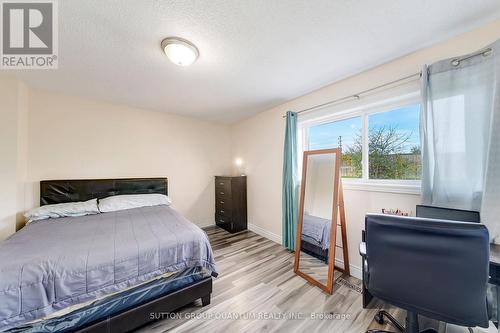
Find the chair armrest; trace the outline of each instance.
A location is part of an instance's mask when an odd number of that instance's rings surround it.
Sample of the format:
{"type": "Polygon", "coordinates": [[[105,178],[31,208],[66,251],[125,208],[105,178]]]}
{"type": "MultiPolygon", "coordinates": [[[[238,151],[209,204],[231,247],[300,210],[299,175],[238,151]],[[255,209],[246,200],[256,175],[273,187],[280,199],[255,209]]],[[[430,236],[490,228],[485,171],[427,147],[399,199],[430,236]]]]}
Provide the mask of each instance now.
{"type": "Polygon", "coordinates": [[[368,277],[369,279],[368,272],[368,263],[367,256],[366,243],[362,241],[359,245],[359,254],[361,255],[362,259],[362,272],[363,288],[367,288],[368,286],[368,277]]]}
{"type": "Polygon", "coordinates": [[[362,257],[366,257],[366,244],[365,242],[361,242],[359,245],[359,253],[362,257]]]}

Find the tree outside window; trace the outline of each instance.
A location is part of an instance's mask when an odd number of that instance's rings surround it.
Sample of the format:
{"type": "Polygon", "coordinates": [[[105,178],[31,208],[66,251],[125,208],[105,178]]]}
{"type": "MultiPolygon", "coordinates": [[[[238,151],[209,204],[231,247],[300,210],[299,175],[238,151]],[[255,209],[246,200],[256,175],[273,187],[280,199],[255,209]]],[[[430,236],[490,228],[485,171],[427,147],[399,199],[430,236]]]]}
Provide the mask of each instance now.
{"type": "MultiPolygon", "coordinates": [[[[370,179],[417,180],[421,178],[421,157],[419,135],[419,125],[420,105],[416,104],[388,111],[368,115],[368,175],[370,179]]],[[[312,127],[309,132],[309,149],[319,149],[341,147],[343,152],[341,173],[343,178],[362,178],[362,171],[363,133],[361,116],[312,127]]]]}

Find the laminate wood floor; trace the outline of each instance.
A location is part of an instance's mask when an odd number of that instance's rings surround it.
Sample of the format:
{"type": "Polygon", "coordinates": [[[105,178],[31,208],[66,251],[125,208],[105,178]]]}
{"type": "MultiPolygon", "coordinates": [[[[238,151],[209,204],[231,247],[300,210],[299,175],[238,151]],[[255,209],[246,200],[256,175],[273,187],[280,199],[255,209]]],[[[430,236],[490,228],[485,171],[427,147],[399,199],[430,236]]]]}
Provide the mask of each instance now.
{"type": "Polygon", "coordinates": [[[360,333],[368,329],[381,328],[396,332],[394,327],[386,325],[382,327],[373,321],[373,315],[382,307],[401,320],[404,316],[403,311],[386,305],[376,300],[372,301],[371,309],[362,309],[361,291],[361,280],[335,272],[335,292],[330,296],[293,273],[293,255],[278,244],[249,231],[231,234],[218,227],[210,227],[205,229],[209,237],[214,253],[219,277],[214,279],[212,299],[210,306],[202,307],[199,300],[190,305],[179,310],[174,317],[160,320],[142,328],[138,332],[222,332],[226,333],[241,332],[345,332],[360,333]]]}
{"type": "MultiPolygon", "coordinates": [[[[316,280],[326,286],[328,282],[328,264],[321,260],[308,254],[301,251],[300,255],[299,266],[299,271],[307,274],[316,280]]],[[[338,271],[334,271],[334,278],[337,278],[342,274],[338,271]]]]}

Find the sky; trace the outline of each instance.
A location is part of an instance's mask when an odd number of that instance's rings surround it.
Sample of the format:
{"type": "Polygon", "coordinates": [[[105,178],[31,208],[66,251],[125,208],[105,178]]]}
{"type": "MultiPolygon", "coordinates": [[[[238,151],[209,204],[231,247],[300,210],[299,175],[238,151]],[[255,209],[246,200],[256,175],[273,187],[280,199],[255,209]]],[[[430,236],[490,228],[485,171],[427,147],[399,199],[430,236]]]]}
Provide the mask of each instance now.
{"type": "MultiPolygon", "coordinates": [[[[333,148],[338,146],[338,137],[342,135],[342,146],[345,148],[353,145],[356,134],[361,133],[362,124],[361,117],[356,117],[330,123],[314,126],[309,129],[309,150],[329,148],[333,148]]],[[[417,104],[388,111],[369,115],[368,120],[368,126],[370,130],[384,126],[396,126],[402,132],[410,134],[410,137],[405,146],[404,152],[409,152],[413,146],[419,146],[419,123],[420,105],[417,104]]]]}
{"type": "Polygon", "coordinates": [[[338,147],[338,137],[342,135],[342,146],[347,147],[353,145],[356,134],[361,132],[362,124],[361,117],[356,117],[343,120],[311,127],[309,130],[309,149],[312,150],[338,147]]]}

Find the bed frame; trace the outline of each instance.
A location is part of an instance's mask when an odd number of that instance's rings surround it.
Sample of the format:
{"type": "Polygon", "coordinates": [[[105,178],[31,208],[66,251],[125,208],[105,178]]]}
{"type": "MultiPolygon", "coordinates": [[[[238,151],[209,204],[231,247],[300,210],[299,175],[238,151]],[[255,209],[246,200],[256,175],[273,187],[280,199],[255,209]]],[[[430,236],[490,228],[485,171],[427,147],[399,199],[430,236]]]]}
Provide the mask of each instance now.
{"type": "Polygon", "coordinates": [[[302,251],[317,258],[318,259],[324,261],[327,265],[328,263],[328,249],[324,249],[319,245],[313,244],[305,240],[301,239],[301,251],[302,251]]]}
{"type": "MultiPolygon", "coordinates": [[[[101,319],[83,327],[77,327],[76,332],[94,333],[103,332],[114,333],[131,331],[153,321],[156,315],[174,311],[195,301],[200,298],[203,306],[209,305],[213,286],[211,276],[179,289],[172,291],[145,303],[137,305],[129,309],[101,319]]],[[[65,180],[46,180],[40,182],[40,206],[44,205],[78,201],[84,201],[96,198],[98,199],[113,195],[132,194],[145,194],[149,193],[168,194],[168,178],[124,178],[119,179],[65,180]]]]}

